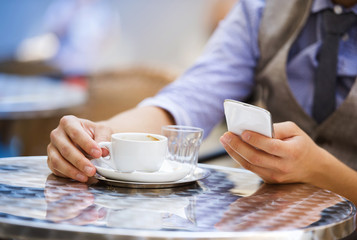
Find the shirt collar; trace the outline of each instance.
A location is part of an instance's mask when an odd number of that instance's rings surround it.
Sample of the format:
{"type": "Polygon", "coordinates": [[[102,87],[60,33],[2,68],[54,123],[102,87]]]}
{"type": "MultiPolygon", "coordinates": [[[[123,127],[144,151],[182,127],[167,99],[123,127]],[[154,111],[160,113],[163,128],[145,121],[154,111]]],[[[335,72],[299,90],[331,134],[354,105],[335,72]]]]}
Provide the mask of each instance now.
{"type": "MultiPolygon", "coordinates": [[[[312,13],[316,13],[329,8],[333,9],[333,8],[335,4],[333,4],[332,0],[314,0],[312,4],[311,11],[312,13]]],[[[343,10],[345,12],[352,12],[356,14],[357,14],[357,4],[351,8],[346,10],[344,7],[343,10]]]]}

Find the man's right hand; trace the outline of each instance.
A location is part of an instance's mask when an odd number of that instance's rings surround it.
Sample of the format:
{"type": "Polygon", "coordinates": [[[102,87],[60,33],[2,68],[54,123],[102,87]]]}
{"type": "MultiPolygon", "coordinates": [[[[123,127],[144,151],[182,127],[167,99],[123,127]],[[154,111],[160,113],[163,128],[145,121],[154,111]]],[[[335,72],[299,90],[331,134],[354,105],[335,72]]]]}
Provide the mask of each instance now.
{"type": "Polygon", "coordinates": [[[90,159],[107,155],[107,152],[103,152],[97,143],[103,141],[109,141],[113,130],[102,123],[95,123],[88,120],[78,118],[74,116],[63,116],[61,119],[58,127],[51,132],[50,139],[50,143],[47,148],[48,159],[47,162],[49,167],[54,174],[58,176],[71,178],[85,183],[88,179],[88,177],[95,176],[96,170],[95,166],[91,163],[90,159]]]}

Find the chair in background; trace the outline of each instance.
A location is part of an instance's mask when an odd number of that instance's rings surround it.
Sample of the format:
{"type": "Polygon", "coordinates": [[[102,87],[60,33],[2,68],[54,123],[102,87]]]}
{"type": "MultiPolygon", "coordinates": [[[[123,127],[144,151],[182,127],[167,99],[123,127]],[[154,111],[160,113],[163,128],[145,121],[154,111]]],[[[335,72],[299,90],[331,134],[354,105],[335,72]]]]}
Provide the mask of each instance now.
{"type": "Polygon", "coordinates": [[[156,68],[144,67],[135,67],[131,68],[96,74],[90,77],[89,88],[89,99],[82,116],[95,121],[106,119],[116,114],[134,107],[145,98],[153,96],[161,89],[176,78],[177,75],[171,72],[156,68]]]}

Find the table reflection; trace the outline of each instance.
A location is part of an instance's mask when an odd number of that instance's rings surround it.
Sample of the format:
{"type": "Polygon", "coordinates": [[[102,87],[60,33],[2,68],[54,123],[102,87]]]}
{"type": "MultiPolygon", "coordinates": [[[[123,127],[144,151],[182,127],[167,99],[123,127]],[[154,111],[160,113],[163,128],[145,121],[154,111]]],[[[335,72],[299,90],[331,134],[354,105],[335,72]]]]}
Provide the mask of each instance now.
{"type": "Polygon", "coordinates": [[[45,186],[44,192],[47,205],[46,212],[46,219],[58,223],[65,223],[79,225],[83,225],[95,222],[99,219],[102,219],[106,213],[103,209],[97,208],[94,203],[94,196],[88,189],[88,185],[83,183],[72,181],[68,179],[60,178],[52,174],[48,176],[45,186]]]}
{"type": "Polygon", "coordinates": [[[87,183],[80,183],[73,180],[61,178],[51,174],[46,164],[46,157],[20,157],[14,158],[0,159],[0,238],[26,239],[27,235],[34,239],[164,239],[189,239],[216,238],[235,239],[239,237],[260,237],[284,239],[292,234],[298,239],[310,238],[319,239],[327,239],[342,238],[354,231],[356,210],[355,205],[336,194],[307,184],[270,185],[262,183],[260,178],[245,170],[205,165],[198,165],[210,171],[210,176],[191,185],[160,189],[133,189],[112,186],[93,178],[87,183]]]}
{"type": "Polygon", "coordinates": [[[224,214],[220,222],[215,226],[222,231],[237,231],[252,230],[263,231],[261,230],[272,231],[305,228],[319,221],[323,217],[322,212],[330,207],[334,206],[343,200],[339,195],[331,195],[332,192],[309,185],[303,184],[286,184],[282,185],[264,184],[251,196],[240,198],[231,204],[228,209],[224,214]]]}
{"type": "MultiPolygon", "coordinates": [[[[47,205],[46,212],[46,219],[58,223],[81,225],[91,224],[104,225],[110,227],[116,227],[134,229],[149,229],[153,230],[166,229],[181,229],[190,225],[195,226],[195,194],[178,197],[172,197],[172,194],[176,194],[192,188],[193,186],[170,189],[136,189],[118,188],[110,187],[108,192],[98,192],[89,187],[99,183],[95,178],[90,179],[88,183],[82,183],[60,177],[50,174],[47,178],[45,186],[44,193],[47,205]],[[111,194],[107,194],[110,190],[111,194]]],[[[201,187],[196,186],[198,190],[201,187]]]]}

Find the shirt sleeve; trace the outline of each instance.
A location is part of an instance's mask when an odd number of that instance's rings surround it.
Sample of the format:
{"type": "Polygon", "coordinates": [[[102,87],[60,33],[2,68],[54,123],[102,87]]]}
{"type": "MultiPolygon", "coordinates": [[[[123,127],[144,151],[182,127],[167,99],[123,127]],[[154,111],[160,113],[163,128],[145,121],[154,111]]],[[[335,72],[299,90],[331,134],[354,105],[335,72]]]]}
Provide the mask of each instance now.
{"type": "Polygon", "coordinates": [[[203,128],[206,137],[214,126],[223,120],[224,115],[223,106],[224,99],[234,99],[242,101],[249,97],[253,89],[254,81],[254,70],[259,57],[258,40],[258,32],[262,11],[265,5],[264,0],[240,0],[221,23],[209,41],[202,55],[191,68],[186,71],[182,76],[159,92],[155,97],[149,98],[140,103],[139,106],[158,106],[170,112],[178,125],[186,125],[195,126],[203,128]]]}

